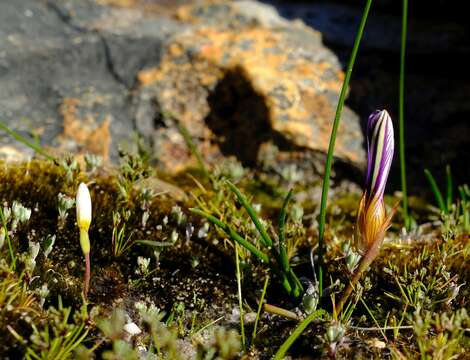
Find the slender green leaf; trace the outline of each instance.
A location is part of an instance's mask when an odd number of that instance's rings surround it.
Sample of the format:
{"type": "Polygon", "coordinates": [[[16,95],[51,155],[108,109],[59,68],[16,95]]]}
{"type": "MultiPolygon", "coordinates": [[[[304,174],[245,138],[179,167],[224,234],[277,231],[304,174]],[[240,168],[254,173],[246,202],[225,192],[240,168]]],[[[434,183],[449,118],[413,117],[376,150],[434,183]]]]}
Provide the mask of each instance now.
{"type": "Polygon", "coordinates": [[[239,258],[238,245],[239,244],[235,243],[235,247],[236,267],[236,274],[238,294],[239,306],[240,323],[241,333],[242,346],[243,352],[246,352],[246,345],[245,332],[244,319],[243,300],[242,295],[241,280],[240,263],[239,258]]]}
{"type": "Polygon", "coordinates": [[[292,295],[294,298],[298,298],[299,296],[303,295],[304,290],[302,285],[300,281],[290,266],[288,273],[287,274],[290,283],[292,287],[292,295]]]}
{"type": "Polygon", "coordinates": [[[289,259],[287,254],[285,238],[285,227],[287,208],[289,202],[292,196],[293,190],[292,192],[292,188],[288,193],[286,197],[282,206],[279,218],[279,250],[281,265],[284,272],[289,273],[289,259]]]}
{"type": "Polygon", "coordinates": [[[265,263],[269,263],[269,257],[258,249],[252,244],[245,239],[228,225],[215,217],[199,209],[191,208],[190,211],[201,216],[205,218],[215,225],[222,229],[232,240],[238,243],[244,247],[260,260],[265,263]]]}
{"type": "Polygon", "coordinates": [[[319,275],[320,293],[322,293],[323,283],[323,274],[322,267],[324,247],[324,236],[326,217],[326,213],[330,176],[333,160],[336,136],[340,121],[352,72],[366,23],[369,12],[372,2],[372,0],[367,0],[356,36],[353,47],[347,67],[337,106],[329,143],[322,188],[322,195],[320,208],[319,231],[319,238],[318,242],[319,252],[319,275]]]}
{"type": "Polygon", "coordinates": [[[276,353],[273,359],[276,360],[282,360],[289,349],[295,341],[303,332],[310,323],[317,318],[327,313],[324,309],[320,309],[313,312],[309,315],[296,327],[292,333],[287,339],[281,346],[276,353]]]}
{"type": "Polygon", "coordinates": [[[434,195],[438,206],[441,211],[447,214],[447,208],[445,203],[441,192],[438,187],[434,177],[428,169],[425,169],[424,172],[427,179],[430,185],[434,195]]]}
{"type": "Polygon", "coordinates": [[[210,174],[205,164],[202,156],[192,140],[192,137],[189,131],[181,121],[173,117],[175,120],[177,126],[186,143],[186,144],[191,152],[196,158],[201,171],[207,179],[210,179],[210,174]]]}
{"type": "Polygon", "coordinates": [[[257,332],[257,328],[260,317],[261,312],[263,305],[263,303],[269,281],[269,275],[266,275],[266,276],[262,292],[259,301],[257,313],[255,321],[252,335],[252,339],[251,343],[253,344],[256,338],[257,332]]]}
{"type": "Polygon", "coordinates": [[[240,191],[234,184],[227,180],[227,183],[232,192],[237,196],[237,198],[249,215],[262,238],[265,246],[272,249],[273,243],[272,239],[269,236],[265,228],[260,221],[255,211],[251,205],[240,191]]]}
{"type": "Polygon", "coordinates": [[[446,203],[447,211],[451,211],[450,210],[452,206],[453,198],[453,183],[452,178],[451,169],[449,165],[447,165],[446,168],[446,203]]]}
{"type": "Polygon", "coordinates": [[[56,159],[52,155],[48,154],[40,145],[33,142],[32,142],[17,132],[9,128],[2,122],[0,122],[0,128],[8,134],[13,138],[19,142],[20,142],[43,156],[49,160],[53,161],[56,159]]]}
{"type": "Polygon", "coordinates": [[[408,210],[407,183],[406,178],[405,155],[404,120],[404,103],[405,81],[405,62],[406,46],[407,32],[408,10],[408,0],[403,0],[402,5],[402,18],[401,39],[400,62],[399,98],[399,150],[400,162],[401,182],[402,194],[403,198],[402,200],[403,216],[406,229],[410,231],[411,223],[408,210]]]}

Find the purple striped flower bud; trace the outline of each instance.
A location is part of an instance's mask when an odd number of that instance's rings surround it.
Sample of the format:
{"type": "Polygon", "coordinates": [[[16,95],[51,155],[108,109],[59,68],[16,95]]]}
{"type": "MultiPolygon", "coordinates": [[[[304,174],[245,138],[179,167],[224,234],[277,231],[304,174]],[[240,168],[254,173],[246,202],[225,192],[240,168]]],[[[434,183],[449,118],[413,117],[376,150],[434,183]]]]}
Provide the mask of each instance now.
{"type": "Polygon", "coordinates": [[[368,157],[365,189],[359,207],[357,220],[358,240],[358,250],[364,254],[373,246],[378,249],[383,240],[386,231],[390,224],[391,216],[387,216],[383,199],[385,188],[393,157],[394,149],[394,135],[393,126],[391,118],[386,110],[377,110],[369,116],[367,131],[367,143],[368,157]]]}

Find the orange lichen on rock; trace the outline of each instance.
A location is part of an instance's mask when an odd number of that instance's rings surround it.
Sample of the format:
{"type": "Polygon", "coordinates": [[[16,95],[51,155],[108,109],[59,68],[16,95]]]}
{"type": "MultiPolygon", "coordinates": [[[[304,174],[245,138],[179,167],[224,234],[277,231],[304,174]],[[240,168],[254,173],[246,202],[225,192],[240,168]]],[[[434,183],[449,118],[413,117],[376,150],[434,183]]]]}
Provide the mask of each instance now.
{"type": "MultiPolygon", "coordinates": [[[[227,72],[238,71],[248,80],[254,90],[264,98],[269,109],[269,122],[273,130],[279,132],[295,145],[322,151],[327,150],[331,122],[334,116],[334,103],[328,99],[327,94],[338,94],[341,87],[344,76],[336,64],[323,60],[313,61],[307,56],[289,50],[289,35],[280,30],[258,26],[247,26],[236,30],[204,26],[179,35],[168,46],[159,67],[142,71],[138,75],[139,82],[144,86],[157,82],[165,84],[165,90],[159,100],[168,99],[164,103],[165,107],[184,119],[190,118],[196,122],[202,122],[207,113],[192,110],[190,116],[183,114],[188,105],[195,103],[193,86],[209,89],[215,88],[227,72]],[[188,97],[194,98],[188,102],[188,97]]],[[[362,157],[347,147],[348,142],[339,139],[337,147],[337,155],[357,163],[362,157]]],[[[362,136],[359,129],[346,129],[342,122],[340,132],[346,136],[362,136]]],[[[181,8],[179,16],[187,21],[190,15],[190,6],[181,8]]],[[[200,104],[199,109],[209,111],[200,104]]]]}
{"type": "Polygon", "coordinates": [[[60,150],[70,151],[70,145],[79,148],[75,149],[77,154],[91,153],[102,156],[105,160],[109,159],[109,150],[111,143],[111,137],[109,128],[111,120],[108,114],[100,125],[91,115],[87,115],[85,118],[81,118],[78,114],[77,106],[80,104],[80,100],[76,98],[65,98],[60,107],[60,112],[63,118],[63,132],[58,138],[60,150]]]}

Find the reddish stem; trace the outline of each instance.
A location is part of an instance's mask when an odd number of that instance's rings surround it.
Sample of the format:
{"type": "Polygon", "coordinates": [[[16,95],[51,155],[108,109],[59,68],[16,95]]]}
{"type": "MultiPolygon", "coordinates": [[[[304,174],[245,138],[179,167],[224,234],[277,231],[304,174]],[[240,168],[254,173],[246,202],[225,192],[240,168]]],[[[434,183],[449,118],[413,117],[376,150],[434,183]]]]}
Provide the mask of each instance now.
{"type": "Polygon", "coordinates": [[[380,241],[376,241],[362,258],[358,268],[355,273],[352,279],[349,283],[342,295],[342,296],[335,310],[338,315],[340,313],[347,300],[348,300],[356,285],[362,276],[367,270],[370,265],[376,257],[378,255],[381,243],[382,243],[383,237],[380,241]]]}

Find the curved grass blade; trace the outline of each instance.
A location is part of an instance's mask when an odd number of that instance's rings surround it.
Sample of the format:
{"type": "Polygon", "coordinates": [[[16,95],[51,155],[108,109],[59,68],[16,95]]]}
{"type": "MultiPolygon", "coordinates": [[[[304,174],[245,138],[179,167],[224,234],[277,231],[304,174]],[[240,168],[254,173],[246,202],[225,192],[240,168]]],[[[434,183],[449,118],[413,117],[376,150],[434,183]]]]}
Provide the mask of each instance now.
{"type": "Polygon", "coordinates": [[[291,346],[295,341],[303,332],[308,325],[315,319],[325,314],[327,314],[325,310],[320,309],[313,312],[309,315],[296,327],[292,333],[287,339],[281,346],[276,353],[273,359],[276,360],[282,360],[287,352],[291,346]]]}
{"type": "Polygon", "coordinates": [[[269,257],[258,249],[252,244],[245,239],[228,225],[222,221],[211,215],[206,213],[200,209],[192,208],[191,207],[190,211],[201,216],[205,218],[215,225],[221,229],[234,241],[238,243],[249,251],[261,261],[268,264],[269,262],[269,257]]]}
{"type": "Polygon", "coordinates": [[[17,141],[25,145],[43,156],[47,159],[51,161],[55,161],[57,159],[56,158],[46,152],[42,147],[37,144],[30,141],[28,139],[21,135],[17,132],[9,128],[2,122],[0,122],[0,128],[17,141]]]}
{"type": "Polygon", "coordinates": [[[232,192],[234,193],[241,204],[245,209],[249,215],[258,231],[261,236],[264,245],[269,248],[272,248],[273,244],[272,240],[269,236],[265,228],[261,223],[255,211],[244,195],[240,191],[234,184],[227,180],[227,183],[232,192]]]}

